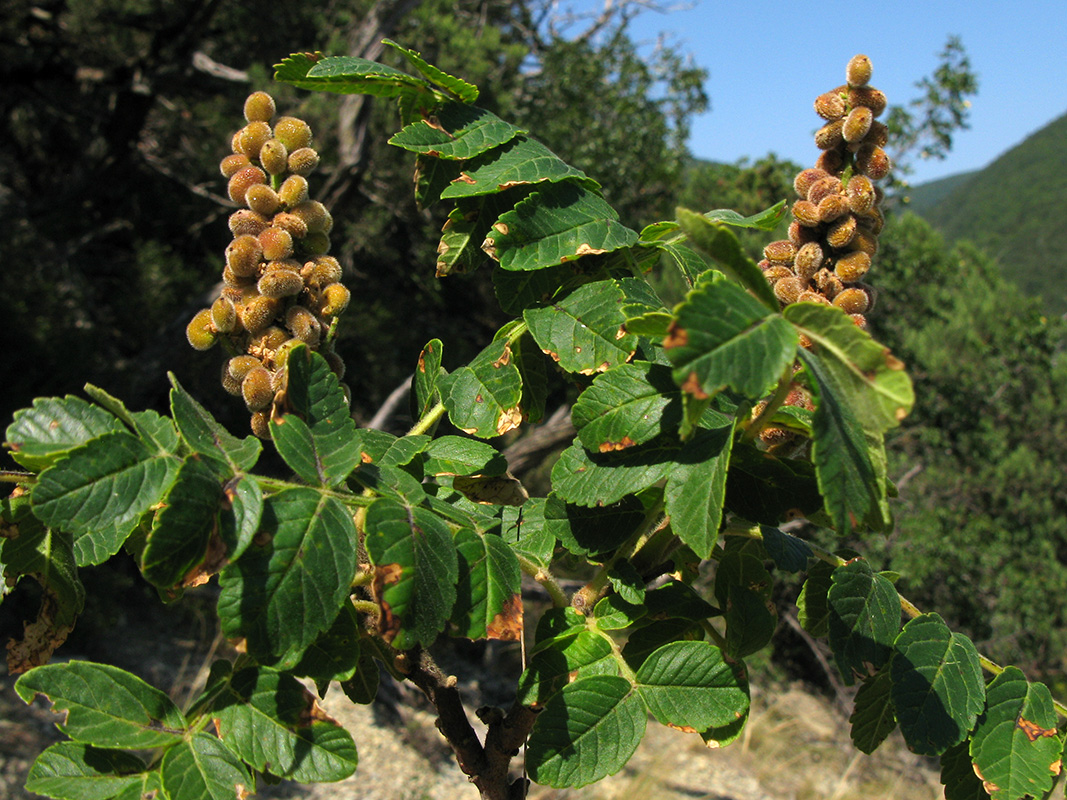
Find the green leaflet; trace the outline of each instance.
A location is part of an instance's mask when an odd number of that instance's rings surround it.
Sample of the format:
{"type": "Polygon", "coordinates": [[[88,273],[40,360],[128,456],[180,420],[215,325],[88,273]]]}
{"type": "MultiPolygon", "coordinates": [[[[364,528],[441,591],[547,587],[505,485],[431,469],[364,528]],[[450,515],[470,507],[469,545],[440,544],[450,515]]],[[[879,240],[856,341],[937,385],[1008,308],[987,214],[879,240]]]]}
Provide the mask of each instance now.
{"type": "Polygon", "coordinates": [[[674,533],[701,558],[709,557],[717,540],[722,515],[733,434],[733,426],[729,425],[715,430],[698,430],[678,454],[665,486],[664,499],[674,533]]]}
{"type": "Polygon", "coordinates": [[[216,737],[203,732],[197,732],[190,738],[167,750],[160,765],[161,779],[167,796],[172,800],[228,800],[240,795],[242,789],[253,789],[255,784],[246,766],[216,737]]]}
{"type": "Polygon", "coordinates": [[[986,692],[986,709],[979,718],[971,739],[970,755],[976,771],[984,781],[984,787],[993,800],[1017,800],[1026,796],[1040,797],[1052,787],[1054,778],[1060,772],[1060,761],[1064,744],[1062,735],[1056,730],[1057,719],[1048,688],[1042,683],[1029,683],[1018,668],[1009,666],[988,685],[986,692]]]}
{"type": "Polygon", "coordinates": [[[526,763],[531,777],[536,783],[557,788],[585,786],[619,771],[632,756],[644,735],[646,723],[646,710],[633,686],[625,678],[603,675],[579,679],[567,685],[549,701],[544,710],[537,718],[529,738],[526,763]]]}
{"type": "Polygon", "coordinates": [[[185,718],[167,695],[133,675],[115,667],[83,661],[40,666],[22,675],[15,683],[16,693],[29,704],[39,692],[52,701],[54,710],[66,712],[65,721],[57,726],[74,741],[104,748],[146,749],[174,744],[182,739],[186,729],[185,718]]]}
{"type": "Polygon", "coordinates": [[[674,311],[676,318],[663,346],[674,367],[674,378],[683,390],[697,397],[713,396],[727,387],[752,400],[759,399],[777,381],[796,355],[798,339],[794,328],[781,317],[719,273],[707,273],[674,311]]]}
{"type": "Polygon", "coordinates": [[[451,75],[430,64],[423,59],[418,52],[403,47],[390,39],[383,39],[383,43],[387,45],[404,57],[431,83],[446,90],[457,97],[465,103],[472,103],[479,97],[479,90],[473,85],[457,77],[451,75]]]}
{"type": "Polygon", "coordinates": [[[744,518],[761,524],[777,526],[787,519],[798,509],[809,517],[820,510],[822,504],[814,468],[807,460],[783,458],[759,450],[750,443],[739,440],[732,450],[726,490],[726,508],[744,518]]]}
{"type": "Polygon", "coordinates": [[[812,457],[826,509],[840,534],[847,535],[854,529],[868,527],[881,530],[889,524],[884,475],[880,475],[884,448],[880,434],[875,439],[866,436],[833,373],[827,369],[820,358],[812,352],[801,350],[799,356],[807,371],[812,377],[812,388],[817,407],[813,423],[812,457]]]}
{"type": "Polygon", "coordinates": [[[849,720],[851,727],[850,735],[853,743],[859,751],[870,755],[896,727],[897,723],[891,696],[893,685],[889,670],[882,668],[876,675],[868,677],[862,684],[855,697],[854,710],[849,720]]]}
{"type": "MultiPolygon", "coordinates": [[[[505,212],[492,225],[482,246],[486,253],[499,262],[503,269],[515,271],[536,270],[554,266],[586,256],[611,252],[632,246],[637,242],[637,234],[619,222],[617,213],[595,190],[572,181],[540,188],[516,204],[513,210],[505,212]]],[[[449,196],[447,189],[442,196],[449,196]]]]}
{"type": "Polygon", "coordinates": [[[359,620],[351,603],[344,603],[337,617],[331,626],[306,648],[299,662],[292,669],[293,674],[302,677],[309,677],[314,680],[319,691],[320,697],[325,695],[326,688],[332,680],[343,681],[350,679],[355,673],[361,654],[359,620]]]}
{"type": "Polygon", "coordinates": [[[277,776],[306,783],[341,780],[354,772],[357,765],[356,748],[348,732],[326,717],[318,707],[314,697],[293,676],[263,667],[250,667],[234,673],[225,692],[216,701],[211,715],[218,720],[218,729],[223,742],[245,761],[259,770],[266,770],[277,776]]]}
{"type": "Polygon", "coordinates": [[[39,755],[28,773],[25,787],[27,791],[64,800],[108,800],[128,788],[142,783],[141,773],[145,766],[139,758],[126,752],[96,748],[75,742],[65,741],[51,746],[39,755]]]}
{"type": "Polygon", "coordinates": [[[382,636],[398,650],[409,649],[419,644],[429,646],[448,620],[456,600],[456,585],[458,578],[458,558],[449,528],[441,518],[426,509],[406,507],[392,500],[383,498],[374,502],[367,510],[365,546],[375,569],[374,595],[382,609],[380,624],[382,636]]]}
{"type": "Polygon", "coordinates": [[[223,492],[215,472],[209,464],[194,456],[186,459],[178,469],[174,482],[163,499],[164,507],[156,513],[141,558],[141,568],[145,578],[158,587],[166,589],[178,585],[186,574],[204,559],[212,533],[216,528],[223,492]]]}
{"type": "Polygon", "coordinates": [[[535,646],[530,656],[527,667],[519,678],[517,700],[525,705],[542,707],[575,677],[584,677],[594,675],[618,675],[618,665],[614,658],[610,642],[601,634],[589,628],[582,616],[570,608],[548,610],[538,623],[535,646]]]}
{"type": "Polygon", "coordinates": [[[523,610],[521,595],[521,572],[518,561],[510,548],[499,536],[492,534],[480,534],[468,528],[462,528],[454,535],[458,557],[459,579],[456,590],[456,604],[452,611],[451,621],[457,635],[472,639],[484,638],[517,641],[522,638],[523,610]]]}
{"type": "Polygon", "coordinates": [[[924,614],[909,621],[896,639],[889,671],[892,677],[892,699],[904,738],[911,750],[922,755],[939,755],[965,739],[984,706],[985,688],[977,650],[971,641],[962,634],[952,632],[938,614],[924,614]]]}
{"type": "Polygon", "coordinates": [[[511,347],[505,339],[491,343],[467,365],[460,368],[439,381],[444,402],[452,422],[467,433],[484,438],[499,436],[518,426],[523,418],[519,404],[522,390],[519,372],[513,362],[511,347]]]}
{"type": "Polygon", "coordinates": [[[549,302],[562,285],[574,282],[579,271],[577,262],[569,262],[557,266],[533,271],[517,272],[505,270],[497,266],[493,271],[493,279],[495,294],[503,310],[508,314],[521,315],[525,309],[549,302]]]}
{"type": "Polygon", "coordinates": [[[772,587],[771,577],[758,557],[741,552],[733,551],[726,553],[719,562],[715,578],[715,595],[719,608],[725,611],[727,652],[732,658],[739,659],[758,651],[770,641],[777,624],[777,615],[771,595],[772,587]]]}
{"type": "Polygon", "coordinates": [[[92,405],[78,397],[68,395],[62,398],[35,398],[32,407],[15,411],[13,422],[7,428],[5,446],[9,448],[12,459],[25,468],[35,471],[42,471],[63,455],[93,439],[106,433],[125,431],[121,421],[100,407],[92,405]]]}
{"type": "Polygon", "coordinates": [[[122,401],[102,389],[91,384],[86,384],[83,389],[93,400],[127,425],[130,430],[138,436],[147,444],[155,445],[159,454],[176,454],[179,446],[179,435],[173,421],[153,411],[130,412],[122,401]]]}
{"type": "Polygon", "coordinates": [[[223,486],[225,500],[219,519],[218,534],[226,548],[226,556],[229,561],[237,561],[251,542],[260,525],[264,506],[263,495],[258,483],[252,475],[238,475],[223,486]]]}
{"type": "Polygon", "coordinates": [[[335,618],[356,572],[356,530],[350,514],[341,501],[309,488],[293,488],[278,493],[266,499],[259,536],[238,561],[227,566],[220,575],[218,610],[223,631],[230,637],[245,637],[249,651],[262,661],[280,657],[290,659],[297,657],[335,618]]]}
{"type": "Polygon", "coordinates": [[[829,615],[829,641],[845,684],[852,685],[858,675],[861,679],[872,675],[886,663],[892,654],[892,646],[900,627],[900,598],[892,583],[882,575],[874,573],[865,559],[857,558],[834,570],[828,595],[829,615]]]}
{"type": "Polygon", "coordinates": [[[646,443],[661,434],[676,431],[681,420],[681,394],[674,382],[668,367],[643,361],[621,364],[597,376],[590,387],[583,391],[573,406],[571,417],[581,443],[591,452],[615,451],[646,443]]]}
{"type": "Polygon", "coordinates": [[[62,532],[49,530],[33,517],[27,515],[18,522],[18,536],[0,540],[0,567],[4,579],[12,584],[24,575],[30,576],[40,584],[44,593],[37,619],[24,627],[22,639],[12,638],[7,647],[7,664],[9,674],[21,673],[32,667],[47,663],[52,654],[66,639],[84,605],[85,591],[79,578],[70,536],[62,532]]]}
{"type": "Polygon", "coordinates": [[[443,372],[442,365],[443,345],[439,339],[432,339],[425,345],[420,354],[413,379],[413,397],[414,403],[413,418],[418,421],[429,412],[441,399],[438,382],[443,372]]]}
{"type": "Polygon", "coordinates": [[[487,443],[462,437],[445,435],[434,439],[425,449],[426,459],[422,465],[426,475],[477,475],[496,476],[504,474],[507,469],[507,462],[501,453],[487,443]]]}
{"type": "Polygon", "coordinates": [[[407,126],[390,138],[389,143],[407,150],[443,159],[460,160],[470,159],[507,142],[525,132],[488,111],[460,103],[449,103],[440,107],[433,117],[425,118],[407,126]]]}
{"type": "Polygon", "coordinates": [[[170,394],[171,411],[180,436],[192,451],[202,455],[217,463],[230,475],[247,471],[253,468],[262,450],[262,445],[256,437],[250,436],[240,439],[230,434],[182,387],[173,373],[167,373],[173,387],[170,394]]]}
{"type": "Polygon", "coordinates": [[[629,632],[626,643],[622,650],[623,659],[633,669],[638,669],[650,655],[664,646],[677,641],[702,641],[705,633],[700,624],[692,620],[668,616],[666,619],[658,620],[653,624],[639,625],[629,632]]]}
{"type": "Polygon", "coordinates": [[[945,786],[944,795],[947,800],[989,800],[989,795],[984,789],[982,780],[975,774],[969,752],[970,740],[965,740],[944,753],[941,757],[940,781],[945,786]]]}
{"type": "Polygon", "coordinates": [[[559,496],[552,494],[544,501],[543,514],[544,531],[569,551],[577,555],[591,556],[612,551],[620,546],[634,533],[645,518],[645,509],[640,500],[631,495],[595,508],[565,503],[559,496]]]}
{"type": "Polygon", "coordinates": [[[749,707],[748,685],[741,665],[731,665],[726,662],[720,649],[709,642],[693,641],[678,641],[661,647],[646,658],[636,673],[637,690],[657,720],[663,724],[699,732],[732,724],[746,715],[749,707]]]}
{"type": "Polygon", "coordinates": [[[523,315],[531,334],[541,349],[550,356],[566,371],[589,375],[606,371],[626,362],[633,356],[638,343],[638,337],[625,331],[623,326],[627,318],[621,307],[628,299],[620,282],[609,279],[583,285],[561,300],[540,308],[527,309],[523,315]]]}
{"type": "MultiPolygon", "coordinates": [[[[718,220],[709,219],[708,215],[699,214],[684,208],[678,208],[676,212],[680,226],[689,237],[692,243],[719,264],[728,275],[750,292],[770,310],[778,312],[780,305],[770,286],[755,262],[746,255],[736,235],[727,228],[727,224],[737,225],[738,220],[743,221],[739,214],[728,223],[720,216],[718,220]]],[[[784,201],[775,207],[779,212],[784,211],[785,205],[784,201]]],[[[751,225],[751,227],[762,227],[762,225],[751,225]]]]}
{"type": "Polygon", "coordinates": [[[412,94],[431,94],[422,80],[394,68],[361,58],[344,56],[324,57],[320,54],[296,53],[284,59],[275,66],[275,80],[313,91],[326,91],[345,94],[365,94],[384,97],[393,97],[412,94]]]}
{"type": "Polygon", "coordinates": [[[681,445],[674,437],[662,437],[643,445],[618,452],[590,454],[581,444],[575,444],[564,451],[552,469],[552,486],[557,496],[570,503],[588,507],[609,505],[658,482],[669,474],[681,445]]]}
{"type": "Polygon", "coordinates": [[[832,576],[836,568],[822,560],[812,561],[807,571],[807,576],[797,600],[798,621],[807,632],[816,637],[827,637],[829,630],[830,607],[828,600],[828,593],[832,584],[832,576]]]}
{"type": "Polygon", "coordinates": [[[795,303],[783,310],[784,317],[812,342],[811,353],[816,355],[825,372],[830,375],[844,403],[868,435],[878,435],[898,425],[914,405],[914,394],[911,382],[901,362],[852,322],[849,317],[838,309],[813,303],[795,303]]]}
{"type": "Polygon", "coordinates": [[[556,543],[555,537],[545,526],[545,498],[534,498],[519,506],[502,506],[501,539],[508,544],[517,555],[530,561],[542,568],[547,569],[551,563],[556,543]]]}
{"type": "Polygon", "coordinates": [[[164,455],[128,432],[109,432],[75,449],[41,473],[32,494],[35,515],[47,525],[73,533],[79,565],[100,563],[117,551],[140,517],[160,500],[175,478],[180,462],[174,456],[164,455]]]}
{"type": "Polygon", "coordinates": [[[761,529],[762,540],[768,555],[775,563],[777,568],[794,573],[803,571],[814,554],[810,546],[803,540],[790,534],[785,533],[774,527],[763,525],[761,529]]]}
{"type": "Polygon", "coordinates": [[[337,378],[321,355],[301,344],[291,350],[287,363],[288,375],[287,400],[294,413],[271,419],[270,428],[276,448],[288,465],[306,482],[334,487],[344,480],[361,461],[361,454],[355,437],[356,428],[337,378]]]}
{"type": "Polygon", "coordinates": [[[440,193],[443,200],[497,193],[518,185],[569,180],[595,190],[600,186],[579,170],[565,163],[540,142],[520,135],[513,138],[506,143],[463,164],[463,171],[440,193]]]}

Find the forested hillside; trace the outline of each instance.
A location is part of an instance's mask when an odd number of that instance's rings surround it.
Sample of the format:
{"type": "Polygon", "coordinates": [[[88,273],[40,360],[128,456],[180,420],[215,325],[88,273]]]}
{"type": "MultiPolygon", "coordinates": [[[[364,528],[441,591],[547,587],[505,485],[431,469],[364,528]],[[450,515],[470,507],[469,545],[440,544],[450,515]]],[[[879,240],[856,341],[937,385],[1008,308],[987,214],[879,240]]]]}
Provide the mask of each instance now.
{"type": "Polygon", "coordinates": [[[1063,151],[1067,135],[1067,115],[1063,115],[1010,150],[984,169],[959,183],[931,207],[924,192],[919,192],[915,209],[951,241],[969,240],[989,254],[1007,277],[1027,294],[1039,297],[1048,311],[1057,314],[1067,313],[1067,274],[1057,266],[1062,259],[1058,243],[1067,235],[1067,163],[1063,151]]]}

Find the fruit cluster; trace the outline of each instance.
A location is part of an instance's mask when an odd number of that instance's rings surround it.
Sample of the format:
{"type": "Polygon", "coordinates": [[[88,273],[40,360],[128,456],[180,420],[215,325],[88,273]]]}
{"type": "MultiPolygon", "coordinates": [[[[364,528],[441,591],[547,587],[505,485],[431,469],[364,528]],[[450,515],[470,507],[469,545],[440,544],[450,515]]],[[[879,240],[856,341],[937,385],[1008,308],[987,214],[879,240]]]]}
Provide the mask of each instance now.
{"type": "Polygon", "coordinates": [[[285,366],[289,351],[300,342],[320,351],[340,378],[345,365],[332,346],[335,319],[349,304],[350,292],[340,281],[342,269],[336,258],[328,255],[333,218],[322,203],[309,199],[307,176],[318,166],[319,156],[311,146],[311,130],[305,121],[292,117],[275,118],[274,98],[262,91],[248,96],[243,110],[248,124],[232,136],[232,154],[223,159],[219,168],[228,181],[228,197],[243,208],[230,215],[229,226],[234,238],[226,249],[222,292],[211,306],[196,313],[187,328],[187,338],[194,348],[205,351],[221,340],[231,356],[223,367],[221,382],[227,392],[242,397],[250,413],[253,433],[262,438],[269,438],[269,408],[284,395],[286,377],[285,366]]]}
{"type": "Polygon", "coordinates": [[[879,208],[884,192],[873,183],[888,176],[891,163],[884,149],[889,129],[876,119],[886,108],[886,95],[869,85],[872,64],[867,56],[857,54],[846,66],[847,83],[817,97],[814,110],[826,121],[814,138],[822,152],[814,167],[800,171],[793,183],[799,199],[792,206],[793,221],[789,228],[789,238],[767,244],[760,266],[782,306],[805,300],[833,305],[845,310],[860,327],[866,327],[865,314],[873,307],[873,289],[861,282],[871,265],[885,219],[879,208]]]}

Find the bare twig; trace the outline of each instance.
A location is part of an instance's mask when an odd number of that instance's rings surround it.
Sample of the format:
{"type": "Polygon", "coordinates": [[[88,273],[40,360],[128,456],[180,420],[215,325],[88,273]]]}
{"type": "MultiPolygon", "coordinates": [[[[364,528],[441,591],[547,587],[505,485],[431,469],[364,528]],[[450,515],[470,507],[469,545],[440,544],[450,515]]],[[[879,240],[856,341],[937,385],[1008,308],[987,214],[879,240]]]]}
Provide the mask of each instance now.
{"type": "Polygon", "coordinates": [[[413,376],[409,376],[393,390],[365,427],[384,431],[389,420],[396,412],[398,407],[410,392],[413,376]]]}

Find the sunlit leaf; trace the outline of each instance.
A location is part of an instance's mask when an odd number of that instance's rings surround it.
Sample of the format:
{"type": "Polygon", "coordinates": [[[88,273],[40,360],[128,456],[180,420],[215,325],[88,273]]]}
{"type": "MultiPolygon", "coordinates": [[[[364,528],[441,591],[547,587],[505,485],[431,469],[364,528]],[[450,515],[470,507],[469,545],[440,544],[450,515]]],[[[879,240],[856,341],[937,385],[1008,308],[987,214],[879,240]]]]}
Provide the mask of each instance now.
{"type": "Polygon", "coordinates": [[[5,446],[9,448],[12,459],[27,469],[40,471],[51,465],[61,456],[103,434],[125,430],[121,422],[108,412],[77,397],[69,395],[64,397],[35,398],[32,407],[15,411],[13,422],[7,428],[5,446]]]}

